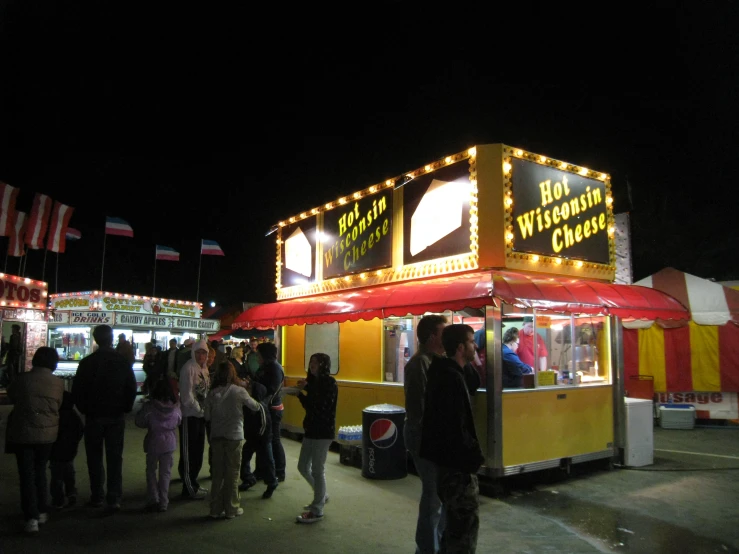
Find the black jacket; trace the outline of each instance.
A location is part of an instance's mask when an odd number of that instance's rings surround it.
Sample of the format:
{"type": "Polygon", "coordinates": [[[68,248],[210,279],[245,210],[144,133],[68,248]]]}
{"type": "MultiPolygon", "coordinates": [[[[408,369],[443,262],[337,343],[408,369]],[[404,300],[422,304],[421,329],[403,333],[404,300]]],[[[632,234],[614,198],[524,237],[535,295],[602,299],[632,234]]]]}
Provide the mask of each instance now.
{"type": "Polygon", "coordinates": [[[269,405],[274,407],[282,405],[282,393],[281,389],[284,378],[284,371],[281,365],[275,360],[272,360],[263,362],[258,371],[255,380],[264,385],[267,390],[267,397],[272,399],[269,405]]]}
{"type": "Polygon", "coordinates": [[[59,430],[57,438],[52,447],[49,460],[55,462],[68,462],[74,460],[77,454],[79,443],[83,436],[84,428],[84,424],[78,413],[73,408],[73,402],[71,393],[65,391],[63,397],[63,401],[59,411],[59,430]]]}
{"type": "Polygon", "coordinates": [[[259,410],[254,411],[246,407],[243,408],[244,420],[244,437],[247,441],[256,440],[271,441],[271,419],[269,406],[264,402],[268,392],[263,385],[257,382],[252,382],[251,389],[251,397],[259,403],[259,410]]]}
{"type": "Polygon", "coordinates": [[[306,412],[303,423],[305,437],[313,439],[335,439],[335,426],[338,389],[335,379],[331,375],[318,377],[309,374],[306,385],[302,392],[298,394],[298,398],[306,412]]]}
{"type": "Polygon", "coordinates": [[[469,393],[465,381],[463,368],[458,365],[453,358],[435,358],[427,370],[427,382],[420,451],[421,457],[428,459],[443,467],[475,474],[485,460],[476,434],[469,393]]]}
{"type": "Polygon", "coordinates": [[[132,411],[136,395],[136,382],[132,367],[125,358],[111,347],[100,347],[97,351],[84,358],[80,362],[73,381],[72,391],[74,403],[82,413],[89,417],[117,417],[132,411]]]}

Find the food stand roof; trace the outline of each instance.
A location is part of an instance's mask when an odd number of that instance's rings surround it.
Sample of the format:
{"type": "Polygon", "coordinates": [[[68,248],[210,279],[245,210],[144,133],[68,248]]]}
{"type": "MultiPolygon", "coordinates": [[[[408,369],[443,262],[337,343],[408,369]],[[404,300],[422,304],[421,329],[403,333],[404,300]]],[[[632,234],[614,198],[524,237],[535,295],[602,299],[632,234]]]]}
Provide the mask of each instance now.
{"type": "Polygon", "coordinates": [[[232,328],[269,328],[278,325],[310,324],[365,320],[395,316],[416,315],[447,310],[460,311],[466,308],[479,308],[492,303],[492,297],[497,297],[510,304],[559,312],[605,313],[631,319],[689,319],[689,313],[677,300],[659,291],[645,287],[622,285],[550,275],[535,275],[503,271],[484,271],[360,289],[259,305],[244,312],[233,321],[232,328]]]}

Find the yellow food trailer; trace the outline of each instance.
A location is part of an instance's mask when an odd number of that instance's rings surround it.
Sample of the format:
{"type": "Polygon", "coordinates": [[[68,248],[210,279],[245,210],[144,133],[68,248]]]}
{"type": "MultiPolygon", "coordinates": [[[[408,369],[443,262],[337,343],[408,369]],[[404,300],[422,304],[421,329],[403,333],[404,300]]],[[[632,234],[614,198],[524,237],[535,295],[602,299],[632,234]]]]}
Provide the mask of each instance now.
{"type": "MultiPolygon", "coordinates": [[[[605,173],[500,144],[479,145],[294,215],[276,225],[276,302],[252,307],[235,319],[232,328],[275,328],[288,387],[304,376],[311,353],[329,353],[340,390],[336,426],[361,424],[363,408],[382,403],[404,406],[404,365],[417,348],[415,332],[419,318],[428,313],[446,314],[448,321],[469,323],[479,334],[481,387],[474,396],[476,424],[486,458],[482,473],[495,477],[617,456],[623,445],[623,365],[619,319],[685,319],[689,314],[676,300],[654,289],[613,284],[616,258],[610,177],[605,173]],[[534,318],[534,348],[540,348],[533,378],[520,388],[503,388],[502,335],[509,326],[521,327],[526,318],[534,318]]],[[[293,432],[302,432],[303,411],[296,398],[286,397],[283,425],[293,432]]]]}

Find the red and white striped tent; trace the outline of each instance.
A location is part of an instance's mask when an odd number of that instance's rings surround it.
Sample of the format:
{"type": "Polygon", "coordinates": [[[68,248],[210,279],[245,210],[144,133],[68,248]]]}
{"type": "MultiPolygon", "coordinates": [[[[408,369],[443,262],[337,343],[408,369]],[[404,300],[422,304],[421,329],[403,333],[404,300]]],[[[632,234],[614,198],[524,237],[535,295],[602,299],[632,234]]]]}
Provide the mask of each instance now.
{"type": "Polygon", "coordinates": [[[732,419],[737,417],[736,394],[739,390],[739,291],[705,279],[669,267],[634,284],[660,290],[680,301],[692,314],[689,322],[668,322],[640,320],[624,321],[624,365],[627,389],[630,380],[642,376],[651,376],[660,401],[665,401],[667,393],[673,393],[674,400],[695,404],[699,417],[721,418],[716,413],[726,413],[725,418],[732,419]],[[717,402],[723,407],[712,415],[709,408],[717,402]]]}

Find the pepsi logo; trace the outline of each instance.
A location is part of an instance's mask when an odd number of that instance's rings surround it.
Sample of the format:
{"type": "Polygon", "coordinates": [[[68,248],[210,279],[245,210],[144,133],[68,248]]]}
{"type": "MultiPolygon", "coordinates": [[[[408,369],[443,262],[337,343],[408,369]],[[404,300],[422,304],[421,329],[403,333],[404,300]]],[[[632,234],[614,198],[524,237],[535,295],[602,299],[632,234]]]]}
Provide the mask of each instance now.
{"type": "Polygon", "coordinates": [[[369,434],[372,444],[378,448],[382,449],[391,448],[396,441],[398,436],[397,425],[388,419],[378,419],[371,424],[369,434]]]}

